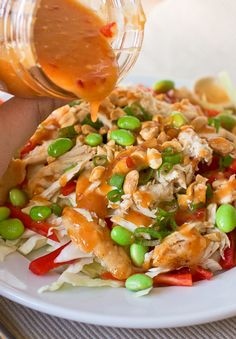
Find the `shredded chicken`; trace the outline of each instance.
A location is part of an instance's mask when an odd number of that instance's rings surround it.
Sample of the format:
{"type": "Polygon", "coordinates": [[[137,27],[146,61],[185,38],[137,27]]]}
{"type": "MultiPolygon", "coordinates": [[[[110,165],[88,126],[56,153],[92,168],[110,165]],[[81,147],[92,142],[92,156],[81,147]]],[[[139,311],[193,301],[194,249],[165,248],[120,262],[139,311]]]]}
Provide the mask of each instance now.
{"type": "Polygon", "coordinates": [[[108,229],[106,227],[102,227],[94,221],[89,221],[79,213],[71,208],[65,208],[63,214],[63,219],[64,223],[73,242],[79,246],[82,251],[89,252],[93,252],[96,257],[98,258],[108,271],[112,273],[114,277],[121,280],[125,279],[132,274],[133,268],[130,260],[128,256],[124,250],[120,247],[114,244],[110,237],[108,229]]]}
{"type": "Polygon", "coordinates": [[[208,163],[210,163],[212,159],[212,150],[204,139],[200,138],[194,130],[190,128],[187,128],[180,132],[178,139],[182,145],[184,149],[184,153],[190,157],[195,158],[195,157],[199,159],[199,160],[203,160],[208,163]]]}
{"type": "Polygon", "coordinates": [[[164,241],[159,245],[155,247],[152,258],[152,262],[154,267],[158,267],[167,268],[170,270],[174,270],[183,267],[192,267],[198,264],[201,260],[204,254],[205,249],[207,248],[208,242],[191,224],[183,225],[179,231],[173,233],[164,239],[164,241]]]}
{"type": "MultiPolygon", "coordinates": [[[[51,163],[41,168],[31,180],[29,180],[28,186],[28,190],[31,195],[39,194],[44,190],[52,186],[52,192],[55,193],[55,191],[59,189],[61,185],[59,181],[64,179],[65,184],[72,178],[75,173],[79,172],[89,161],[92,158],[93,152],[88,146],[82,146],[78,144],[72,150],[51,163]],[[76,165],[71,170],[64,174],[63,174],[66,169],[72,165],[76,165]]],[[[44,192],[45,198],[48,194],[44,192]]],[[[51,196],[51,189],[49,191],[49,192],[51,196]]]]}
{"type": "Polygon", "coordinates": [[[213,187],[214,192],[213,193],[214,198],[214,202],[218,204],[222,204],[231,203],[235,201],[236,199],[236,180],[235,175],[232,176],[228,179],[230,180],[218,180],[214,181],[212,185],[213,187]]]}

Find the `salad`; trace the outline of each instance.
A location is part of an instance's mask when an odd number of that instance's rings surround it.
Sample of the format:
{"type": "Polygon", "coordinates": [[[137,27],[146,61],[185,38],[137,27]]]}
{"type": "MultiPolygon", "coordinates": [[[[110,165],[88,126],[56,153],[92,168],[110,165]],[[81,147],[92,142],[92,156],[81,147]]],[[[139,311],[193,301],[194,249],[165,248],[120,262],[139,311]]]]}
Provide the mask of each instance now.
{"type": "Polygon", "coordinates": [[[10,163],[7,171],[0,181],[0,260],[16,251],[29,258],[29,270],[40,277],[53,271],[59,275],[52,284],[41,288],[39,292],[59,290],[64,284],[93,287],[98,286],[125,287],[136,295],[145,295],[157,286],[192,286],[194,282],[205,279],[210,280],[217,272],[235,267],[236,189],[236,143],[235,92],[226,74],[217,77],[198,80],[193,91],[183,88],[175,88],[175,84],[169,80],[158,81],[152,89],[141,85],[116,88],[107,99],[102,102],[96,123],[91,120],[89,103],[81,100],[75,101],[56,110],[37,128],[36,132],[10,163]]]}

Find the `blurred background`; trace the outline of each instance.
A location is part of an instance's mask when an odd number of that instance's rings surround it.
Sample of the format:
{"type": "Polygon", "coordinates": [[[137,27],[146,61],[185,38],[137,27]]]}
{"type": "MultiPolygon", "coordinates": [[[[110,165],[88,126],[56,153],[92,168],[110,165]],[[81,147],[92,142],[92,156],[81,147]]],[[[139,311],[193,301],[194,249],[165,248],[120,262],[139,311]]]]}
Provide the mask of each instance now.
{"type": "Polygon", "coordinates": [[[143,0],[143,5],[147,14],[147,20],[144,44],[143,48],[137,63],[130,74],[139,74],[151,76],[189,80],[208,75],[214,75],[223,70],[227,70],[235,83],[236,81],[235,51],[236,28],[236,0],[143,0]]]}

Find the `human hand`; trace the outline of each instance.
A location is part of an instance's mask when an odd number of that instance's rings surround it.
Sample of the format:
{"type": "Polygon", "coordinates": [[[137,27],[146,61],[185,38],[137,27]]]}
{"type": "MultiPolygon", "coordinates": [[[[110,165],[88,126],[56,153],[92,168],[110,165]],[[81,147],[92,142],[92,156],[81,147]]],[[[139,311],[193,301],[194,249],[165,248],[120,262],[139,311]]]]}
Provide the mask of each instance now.
{"type": "Polygon", "coordinates": [[[63,100],[59,99],[42,98],[32,99],[19,98],[15,97],[3,103],[0,107],[0,177],[3,175],[8,166],[9,162],[17,148],[24,145],[34,132],[39,124],[56,108],[66,103],[63,100]]]}

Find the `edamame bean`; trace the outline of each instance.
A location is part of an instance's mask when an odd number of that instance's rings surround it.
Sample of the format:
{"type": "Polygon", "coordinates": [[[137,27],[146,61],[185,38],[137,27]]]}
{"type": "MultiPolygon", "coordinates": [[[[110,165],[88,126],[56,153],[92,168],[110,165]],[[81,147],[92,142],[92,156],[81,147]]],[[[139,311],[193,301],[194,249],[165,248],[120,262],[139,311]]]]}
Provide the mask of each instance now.
{"type": "Polygon", "coordinates": [[[148,250],[148,247],[144,246],[143,245],[135,243],[130,246],[130,255],[133,262],[136,266],[142,266],[144,262],[145,256],[148,250]]]}
{"type": "Polygon", "coordinates": [[[131,232],[125,228],[121,226],[116,226],[112,229],[111,234],[111,236],[112,240],[116,242],[118,244],[122,246],[126,246],[132,244],[134,238],[132,232],[131,232]]]}
{"type": "Polygon", "coordinates": [[[178,112],[174,112],[171,114],[172,118],[172,123],[174,127],[179,128],[187,123],[187,121],[185,117],[184,117],[182,113],[178,112]]]}
{"type": "Polygon", "coordinates": [[[14,188],[9,191],[9,199],[12,205],[18,207],[23,207],[27,204],[28,200],[26,193],[17,188],[14,188]]]}
{"type": "Polygon", "coordinates": [[[4,240],[15,240],[19,238],[24,232],[25,229],[23,223],[18,219],[6,219],[8,220],[1,221],[0,224],[0,234],[4,240]]]}
{"type": "Polygon", "coordinates": [[[35,221],[42,221],[46,219],[51,215],[52,211],[50,207],[46,206],[35,206],[31,208],[30,213],[30,217],[35,221]]]}
{"type": "Polygon", "coordinates": [[[6,220],[8,217],[9,219],[10,213],[11,212],[9,208],[3,206],[1,207],[0,208],[0,221],[6,220]]]}
{"type": "Polygon", "coordinates": [[[220,121],[221,126],[226,129],[228,130],[232,130],[233,128],[236,124],[236,120],[232,115],[228,114],[224,113],[226,114],[222,114],[218,116],[218,117],[220,121]]]}
{"type": "Polygon", "coordinates": [[[103,139],[102,140],[102,135],[101,135],[97,133],[91,133],[87,135],[85,139],[85,143],[90,146],[94,147],[99,145],[101,144],[103,139]]]}
{"type": "Polygon", "coordinates": [[[57,158],[61,156],[70,150],[73,146],[73,142],[71,139],[67,138],[58,138],[49,145],[48,150],[48,155],[52,157],[57,158]]]}
{"type": "Polygon", "coordinates": [[[140,120],[136,117],[132,116],[124,116],[120,118],[119,119],[117,123],[118,127],[122,129],[129,130],[135,130],[139,128],[140,128],[141,124],[140,120]]]}
{"type": "Polygon", "coordinates": [[[153,286],[153,279],[148,276],[144,274],[134,274],[127,279],[125,285],[128,290],[136,292],[150,288],[153,286]]]}
{"type": "Polygon", "coordinates": [[[117,129],[119,130],[114,130],[110,133],[110,137],[112,141],[113,139],[118,145],[125,146],[130,146],[134,144],[135,142],[135,138],[132,132],[128,131],[124,129],[117,129]]]}
{"type": "Polygon", "coordinates": [[[232,205],[228,204],[223,204],[225,205],[221,205],[217,210],[216,215],[216,224],[219,229],[223,232],[227,233],[230,232],[235,229],[236,225],[236,210],[232,205]]]}
{"type": "Polygon", "coordinates": [[[114,174],[110,179],[109,181],[109,185],[116,187],[119,189],[122,189],[125,178],[125,175],[119,174],[114,174]]]}
{"type": "Polygon", "coordinates": [[[154,88],[155,92],[159,94],[160,93],[165,93],[172,89],[174,89],[175,85],[175,83],[173,81],[169,80],[161,80],[163,81],[156,82],[153,88],[154,88]]]}

